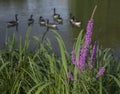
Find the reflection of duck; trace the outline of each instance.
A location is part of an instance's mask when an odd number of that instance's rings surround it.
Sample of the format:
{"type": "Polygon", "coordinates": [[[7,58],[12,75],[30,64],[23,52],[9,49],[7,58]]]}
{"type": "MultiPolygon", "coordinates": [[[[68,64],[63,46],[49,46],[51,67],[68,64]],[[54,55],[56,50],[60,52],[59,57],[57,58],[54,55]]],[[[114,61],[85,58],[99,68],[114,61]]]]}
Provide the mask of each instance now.
{"type": "Polygon", "coordinates": [[[28,25],[30,25],[34,23],[33,15],[30,15],[30,18],[28,20],[28,25]]]}
{"type": "Polygon", "coordinates": [[[49,22],[48,18],[47,21],[46,26],[49,28],[57,29],[57,25],[54,23],[49,23],[49,22]]]}
{"type": "Polygon", "coordinates": [[[15,20],[11,21],[8,22],[7,25],[9,27],[18,25],[18,20],[17,16],[19,15],[15,14],[15,20]]]}
{"type": "Polygon", "coordinates": [[[56,19],[60,17],[60,16],[61,15],[56,13],[56,9],[54,7],[53,11],[54,10],[53,18],[56,19]]]}
{"type": "Polygon", "coordinates": [[[42,16],[40,16],[39,20],[39,24],[45,26],[46,25],[46,21],[44,20],[42,16]]]}
{"type": "Polygon", "coordinates": [[[70,15],[70,23],[78,27],[80,27],[81,23],[81,22],[77,20],[74,16],[73,17],[71,13],[70,15]]]}

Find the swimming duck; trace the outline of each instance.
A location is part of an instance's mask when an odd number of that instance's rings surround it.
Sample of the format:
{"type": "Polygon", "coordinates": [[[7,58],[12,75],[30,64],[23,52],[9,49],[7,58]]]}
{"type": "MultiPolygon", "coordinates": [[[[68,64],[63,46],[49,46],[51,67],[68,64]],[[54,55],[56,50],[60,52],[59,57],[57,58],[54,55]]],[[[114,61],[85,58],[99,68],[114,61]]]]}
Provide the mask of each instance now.
{"type": "Polygon", "coordinates": [[[30,15],[30,18],[28,20],[28,25],[30,25],[34,23],[33,15],[30,15]]]}
{"type": "Polygon", "coordinates": [[[18,25],[18,20],[17,16],[19,15],[15,14],[15,20],[11,21],[8,22],[7,25],[9,27],[18,25]]]}
{"type": "Polygon", "coordinates": [[[46,26],[46,22],[41,15],[39,19],[39,24],[43,26],[46,26]]]}
{"type": "Polygon", "coordinates": [[[54,10],[53,18],[56,19],[60,17],[60,16],[61,15],[56,13],[56,9],[54,7],[53,12],[54,10]]]}
{"type": "Polygon", "coordinates": [[[78,27],[80,27],[81,23],[81,22],[77,20],[74,16],[73,17],[71,13],[70,15],[70,23],[78,27]]]}
{"type": "Polygon", "coordinates": [[[49,23],[49,22],[48,18],[47,21],[46,25],[48,28],[57,29],[57,25],[54,23],[49,23]]]}
{"type": "Polygon", "coordinates": [[[70,19],[70,23],[78,27],[80,27],[81,23],[81,22],[75,19],[74,16],[70,19]]]}
{"type": "Polygon", "coordinates": [[[56,20],[59,24],[63,24],[63,20],[60,16],[60,14],[56,20]]]}

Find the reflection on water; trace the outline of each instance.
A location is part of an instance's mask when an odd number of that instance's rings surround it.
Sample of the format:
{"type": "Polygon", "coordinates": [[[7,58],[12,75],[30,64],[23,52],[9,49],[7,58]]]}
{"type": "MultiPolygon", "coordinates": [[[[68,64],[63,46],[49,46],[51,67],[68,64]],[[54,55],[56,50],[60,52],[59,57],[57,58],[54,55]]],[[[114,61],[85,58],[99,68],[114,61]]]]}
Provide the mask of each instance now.
{"type": "MultiPolygon", "coordinates": [[[[39,17],[39,16],[43,16],[45,19],[49,19],[51,23],[52,21],[53,23],[53,17],[52,19],[53,12],[53,8],[56,8],[56,11],[61,14],[61,15],[63,19],[63,25],[58,25],[59,29],[58,31],[62,36],[70,49],[72,48],[72,44],[74,40],[80,31],[81,28],[85,28],[88,20],[95,5],[96,4],[98,4],[98,7],[94,17],[95,19],[95,23],[93,33],[93,40],[98,40],[101,45],[103,45],[104,48],[108,47],[111,48],[117,48],[117,50],[119,49],[120,45],[119,36],[120,38],[120,15],[119,11],[120,5],[119,7],[120,1],[118,0],[116,1],[110,0],[66,0],[20,0],[0,0],[0,44],[2,44],[3,43],[5,38],[6,24],[7,21],[14,19],[14,14],[18,14],[19,21],[18,32],[16,32],[17,37],[21,36],[23,37],[23,41],[24,39],[27,27],[27,20],[32,13],[35,20],[35,23],[33,24],[32,29],[31,36],[38,36],[38,37],[42,36],[46,29],[45,27],[40,27],[38,23],[39,17]],[[69,23],[69,14],[71,13],[77,17],[82,23],[82,25],[80,29],[79,28],[71,27],[71,25],[69,23]]],[[[47,35],[53,42],[54,47],[56,47],[56,43],[57,43],[53,37],[53,34],[49,32],[47,35]]],[[[11,28],[7,29],[9,36],[10,36],[17,30],[14,28],[11,28]]]]}

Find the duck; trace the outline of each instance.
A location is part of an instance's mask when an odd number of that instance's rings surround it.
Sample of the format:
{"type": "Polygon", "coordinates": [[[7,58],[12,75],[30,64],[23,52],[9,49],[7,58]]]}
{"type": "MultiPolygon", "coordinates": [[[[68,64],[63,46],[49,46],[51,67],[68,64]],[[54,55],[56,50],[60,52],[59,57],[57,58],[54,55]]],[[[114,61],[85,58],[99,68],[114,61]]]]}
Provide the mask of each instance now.
{"type": "Polygon", "coordinates": [[[60,17],[60,14],[56,13],[56,8],[53,9],[54,14],[53,15],[53,19],[56,19],[60,17]]]}
{"type": "Polygon", "coordinates": [[[18,20],[17,16],[19,15],[15,14],[15,20],[9,21],[7,23],[8,28],[9,27],[18,25],[18,20]]]}
{"type": "Polygon", "coordinates": [[[46,24],[47,28],[57,29],[57,25],[54,23],[49,23],[49,20],[47,18],[47,23],[46,24]]]}
{"type": "Polygon", "coordinates": [[[30,18],[28,20],[28,25],[30,25],[34,23],[33,15],[30,15],[30,18]]]}
{"type": "Polygon", "coordinates": [[[46,26],[46,23],[45,18],[44,20],[42,16],[40,16],[39,19],[39,24],[43,26],[46,26]]]}
{"type": "Polygon", "coordinates": [[[63,24],[63,20],[60,16],[60,14],[56,20],[59,24],[63,24]]]}
{"type": "Polygon", "coordinates": [[[80,27],[81,23],[82,22],[78,21],[74,16],[71,18],[70,19],[70,23],[75,25],[79,27],[80,27]]]}
{"type": "Polygon", "coordinates": [[[81,22],[77,20],[74,16],[73,17],[71,13],[70,15],[70,23],[78,27],[80,27],[81,23],[81,22]]]}

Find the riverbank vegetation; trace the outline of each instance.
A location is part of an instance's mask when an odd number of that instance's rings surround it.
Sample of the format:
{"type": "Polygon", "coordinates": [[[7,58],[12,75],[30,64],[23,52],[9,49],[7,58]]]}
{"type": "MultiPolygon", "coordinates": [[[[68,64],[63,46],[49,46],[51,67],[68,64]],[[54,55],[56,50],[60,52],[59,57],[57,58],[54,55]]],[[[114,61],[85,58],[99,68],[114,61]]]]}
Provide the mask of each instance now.
{"type": "MultiPolygon", "coordinates": [[[[12,41],[6,41],[6,44],[5,49],[1,49],[0,52],[0,90],[1,94],[98,94],[119,94],[120,90],[120,62],[116,61],[111,53],[109,48],[104,49],[97,44],[97,42],[93,45],[87,40],[90,40],[90,31],[84,35],[83,34],[83,30],[81,30],[79,35],[74,45],[72,53],[69,53],[62,38],[59,33],[54,30],[48,31],[55,34],[54,35],[55,37],[58,42],[61,56],[57,56],[52,47],[52,45],[49,39],[45,38],[45,36],[41,38],[35,37],[33,38],[38,42],[39,48],[34,51],[28,51],[30,41],[29,36],[30,31],[28,31],[26,35],[26,39],[24,45],[23,44],[20,38],[20,42],[19,47],[17,46],[15,42],[15,35],[13,35],[13,37],[12,41]],[[84,63],[84,66],[81,65],[83,64],[81,61],[84,57],[85,50],[87,50],[87,57],[84,63]],[[85,45],[89,46],[88,51],[85,47],[85,45]],[[80,59],[81,55],[83,57],[80,59]],[[87,35],[89,32],[89,36],[87,35]],[[92,63],[90,63],[91,61],[92,59],[92,63]]],[[[87,29],[91,30],[91,21],[90,19],[87,29]]]]}
{"type": "Polygon", "coordinates": [[[17,38],[14,34],[11,42],[7,35],[5,43],[5,48],[0,50],[0,93],[3,94],[119,94],[120,90],[120,62],[116,60],[112,53],[110,48],[103,48],[97,43],[97,39],[92,45],[92,32],[94,21],[92,16],[88,22],[86,29],[87,30],[81,30],[78,36],[76,41],[73,46],[73,50],[69,53],[65,44],[62,38],[59,33],[55,30],[47,31],[43,34],[43,36],[39,38],[35,36],[33,37],[36,42],[37,42],[38,46],[38,48],[33,51],[29,51],[30,44],[31,40],[29,36],[30,36],[30,27],[28,27],[28,30],[26,36],[25,42],[23,43],[21,37],[20,40],[19,44],[20,45],[16,44],[16,38],[17,38]],[[46,36],[47,32],[51,32],[54,36],[58,43],[60,51],[60,55],[57,55],[53,49],[51,42],[46,36]]]}

